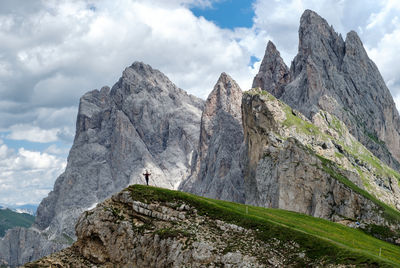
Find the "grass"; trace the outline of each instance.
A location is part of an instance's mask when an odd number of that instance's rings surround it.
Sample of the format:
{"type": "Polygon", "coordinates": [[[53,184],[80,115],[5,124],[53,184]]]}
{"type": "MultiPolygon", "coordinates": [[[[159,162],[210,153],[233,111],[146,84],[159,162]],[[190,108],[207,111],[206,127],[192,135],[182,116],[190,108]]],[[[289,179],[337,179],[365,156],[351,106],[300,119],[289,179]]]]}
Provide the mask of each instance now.
{"type": "Polygon", "coordinates": [[[205,198],[181,192],[146,186],[140,185],[135,185],[128,187],[133,199],[148,203],[156,201],[161,202],[183,202],[196,208],[200,215],[205,215],[213,219],[218,219],[250,229],[255,230],[259,239],[266,241],[274,238],[278,239],[284,244],[291,241],[298,243],[308,258],[317,262],[337,264],[351,264],[366,267],[400,267],[400,247],[388,243],[375,238],[357,229],[354,229],[322,219],[284,210],[264,208],[205,198]],[[381,256],[378,255],[381,250],[381,256]]]}
{"type": "Polygon", "coordinates": [[[339,119],[332,115],[332,119],[331,126],[341,135],[343,135],[344,131],[341,121],[339,119]]]}
{"type": "Polygon", "coordinates": [[[286,119],[283,123],[284,126],[288,127],[295,126],[297,131],[299,131],[307,135],[314,136],[319,134],[322,138],[322,134],[319,128],[313,124],[304,120],[295,114],[290,106],[284,105],[283,109],[286,115],[286,119]]]}
{"type": "Polygon", "coordinates": [[[399,184],[400,182],[400,174],[386,165],[375,156],[369,151],[361,144],[357,141],[353,141],[351,145],[352,146],[348,146],[343,143],[344,142],[338,141],[337,141],[344,149],[347,152],[355,158],[360,160],[368,164],[375,169],[375,173],[384,177],[392,177],[398,180],[399,184]]]}
{"type": "Polygon", "coordinates": [[[370,224],[361,230],[368,234],[372,235],[377,238],[383,240],[387,239],[391,239],[400,237],[400,233],[392,231],[391,229],[385,226],[382,226],[374,224],[370,224]]]}
{"type": "Polygon", "coordinates": [[[185,231],[176,229],[168,228],[164,228],[157,230],[155,233],[159,235],[161,239],[173,238],[180,237],[188,237],[192,236],[190,233],[185,231]]]}
{"type": "Polygon", "coordinates": [[[374,134],[367,131],[365,131],[365,133],[369,138],[370,139],[376,143],[376,144],[383,145],[386,143],[381,140],[374,134]]]}
{"type": "Polygon", "coordinates": [[[324,171],[331,175],[334,178],[361,195],[370,200],[382,209],[384,218],[388,220],[389,222],[393,222],[398,224],[400,221],[400,212],[384,203],[368,192],[360,188],[353,183],[345,177],[335,171],[336,163],[319,155],[315,155],[321,160],[324,171]]]}
{"type": "Polygon", "coordinates": [[[74,241],[71,237],[64,233],[62,235],[69,245],[71,245],[75,242],[74,241]]]}
{"type": "Polygon", "coordinates": [[[35,219],[35,217],[29,214],[23,213],[19,213],[12,211],[8,209],[0,209],[0,237],[4,236],[6,231],[9,229],[16,227],[24,227],[29,228],[33,223],[35,219]]]}

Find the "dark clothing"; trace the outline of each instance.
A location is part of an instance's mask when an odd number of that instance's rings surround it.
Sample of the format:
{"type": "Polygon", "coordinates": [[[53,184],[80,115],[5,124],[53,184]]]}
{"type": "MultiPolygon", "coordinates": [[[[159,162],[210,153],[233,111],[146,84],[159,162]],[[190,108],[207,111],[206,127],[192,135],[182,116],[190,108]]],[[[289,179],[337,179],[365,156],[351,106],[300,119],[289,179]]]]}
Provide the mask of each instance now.
{"type": "Polygon", "coordinates": [[[145,176],[146,184],[146,185],[150,185],[147,183],[149,182],[149,178],[151,174],[146,171],[146,173],[142,174],[145,176]]]}

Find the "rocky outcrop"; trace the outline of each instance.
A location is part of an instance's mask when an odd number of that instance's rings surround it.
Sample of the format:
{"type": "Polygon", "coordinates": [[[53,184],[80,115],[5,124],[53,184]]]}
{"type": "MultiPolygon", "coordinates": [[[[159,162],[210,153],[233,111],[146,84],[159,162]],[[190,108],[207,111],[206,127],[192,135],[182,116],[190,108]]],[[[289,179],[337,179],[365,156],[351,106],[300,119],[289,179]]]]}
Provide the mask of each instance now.
{"type": "Polygon", "coordinates": [[[344,124],[335,117],[326,112],[320,111],[314,115],[312,122],[300,113],[294,110],[265,91],[255,89],[244,93],[242,106],[244,135],[247,153],[247,161],[245,165],[245,185],[246,203],[258,206],[278,208],[299,212],[335,221],[350,219],[367,224],[373,224],[385,226],[394,230],[400,230],[400,212],[393,208],[388,208],[387,205],[400,209],[400,175],[385,165],[356,140],[349,132],[344,124]],[[396,215],[394,222],[391,214],[396,215]],[[388,210],[392,211],[386,214],[388,210]]]}
{"type": "Polygon", "coordinates": [[[335,116],[345,123],[351,133],[355,137],[381,160],[400,171],[400,118],[393,99],[376,66],[369,58],[358,35],[353,31],[348,33],[345,40],[322,18],[313,11],[306,10],[301,18],[299,32],[299,50],[291,65],[289,75],[284,76],[284,67],[276,68],[282,65],[273,60],[277,52],[271,53],[268,47],[260,72],[255,79],[254,85],[270,92],[311,119],[313,115],[321,109],[335,116]],[[260,76],[266,79],[263,83],[256,83],[260,76]],[[282,79],[289,76],[289,80],[282,79]],[[276,83],[277,79],[281,83],[276,83]]]}
{"type": "Polygon", "coordinates": [[[29,263],[24,267],[173,267],[264,267],[268,266],[281,267],[292,267],[296,263],[308,264],[312,263],[298,243],[294,241],[287,241],[283,243],[277,238],[265,240],[258,234],[258,230],[249,229],[211,217],[199,212],[200,208],[183,199],[178,198],[169,200],[168,196],[164,196],[162,201],[151,200],[151,195],[158,195],[150,189],[141,189],[144,199],[135,194],[135,185],[125,190],[100,204],[94,209],[84,212],[79,219],[76,228],[78,240],[73,246],[33,263],[29,263]]]}
{"type": "Polygon", "coordinates": [[[241,153],[240,149],[243,142],[243,132],[241,114],[241,106],[242,92],[239,86],[229,75],[222,73],[218,81],[213,90],[207,98],[201,120],[199,145],[196,156],[193,163],[191,176],[179,186],[181,190],[203,196],[237,202],[244,203],[244,196],[242,168],[240,158],[241,153]]]}
{"type": "Polygon", "coordinates": [[[281,57],[279,52],[274,44],[270,41],[269,41],[266,48],[265,55],[260,66],[259,73],[254,77],[252,88],[257,88],[259,87],[265,90],[267,90],[276,97],[280,98],[284,92],[284,87],[290,82],[290,78],[289,69],[286,65],[281,57]]]}
{"type": "Polygon", "coordinates": [[[144,183],[142,174],[145,169],[151,170],[150,184],[175,190],[183,179],[190,174],[191,157],[198,144],[200,119],[203,101],[178,88],[162,73],[143,63],[136,62],[125,70],[122,76],[111,90],[107,87],[86,93],[80,100],[74,143],[70,151],[65,172],[56,180],[53,191],[42,201],[37,211],[36,221],[33,229],[25,231],[34,236],[39,232],[41,237],[46,237],[50,246],[46,246],[33,239],[24,244],[14,245],[24,237],[17,237],[11,241],[6,237],[15,237],[12,232],[0,241],[0,259],[10,264],[22,264],[49,253],[45,248],[59,249],[59,245],[53,245],[56,241],[67,246],[75,239],[74,227],[77,219],[81,213],[132,183],[144,183]],[[7,250],[12,247],[16,250],[7,250]]]}

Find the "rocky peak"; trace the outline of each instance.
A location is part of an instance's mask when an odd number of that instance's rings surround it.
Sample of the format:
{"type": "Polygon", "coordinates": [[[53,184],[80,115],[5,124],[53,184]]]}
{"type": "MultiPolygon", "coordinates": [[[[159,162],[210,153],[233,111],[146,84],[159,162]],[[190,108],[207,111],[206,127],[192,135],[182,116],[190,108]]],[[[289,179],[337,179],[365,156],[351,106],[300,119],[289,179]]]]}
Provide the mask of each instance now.
{"type": "Polygon", "coordinates": [[[155,69],[154,69],[149,65],[142,62],[134,62],[134,63],[123,71],[122,78],[125,79],[133,81],[136,80],[151,80],[148,82],[154,81],[158,79],[163,80],[168,80],[166,76],[159,71],[155,69]]]}
{"type": "MultiPolygon", "coordinates": [[[[321,109],[334,115],[346,124],[350,131],[357,139],[377,156],[396,170],[400,170],[400,118],[391,95],[376,66],[369,58],[358,35],[353,30],[347,34],[346,41],[321,17],[316,13],[310,10],[306,10],[300,19],[299,36],[299,46],[298,53],[292,62],[290,70],[290,80],[280,88],[278,95],[275,88],[270,86],[260,87],[268,91],[302,113],[310,119],[321,109]]],[[[269,70],[275,68],[275,63],[266,61],[267,65],[262,67],[254,80],[260,77],[272,77],[269,70]]],[[[269,52],[267,48],[266,58],[269,52]]]]}
{"type": "Polygon", "coordinates": [[[209,197],[239,202],[244,202],[244,198],[242,188],[242,175],[239,158],[240,156],[240,148],[243,141],[243,131],[241,121],[241,105],[242,91],[236,82],[226,73],[222,73],[212,91],[207,98],[201,119],[200,134],[198,152],[192,166],[192,174],[180,187],[182,190],[209,197]]]}
{"type": "Polygon", "coordinates": [[[357,33],[355,31],[351,31],[347,34],[345,42],[345,55],[352,58],[357,61],[361,64],[364,65],[368,63],[369,59],[367,53],[364,48],[363,44],[357,33]]]}
{"type": "Polygon", "coordinates": [[[262,61],[259,72],[254,79],[252,87],[255,88],[259,87],[270,92],[275,96],[279,98],[283,94],[284,86],[288,83],[290,79],[289,70],[281,57],[279,52],[271,41],[269,41],[266,48],[265,55],[262,61]]]}
{"type": "Polygon", "coordinates": [[[325,37],[329,38],[333,31],[333,28],[329,25],[327,21],[314,11],[308,9],[303,12],[303,13],[300,19],[299,36],[301,41],[302,40],[303,40],[304,35],[308,34],[312,34],[321,35],[325,37]]]}
{"type": "Polygon", "coordinates": [[[237,109],[239,103],[240,107],[241,99],[241,92],[240,88],[236,82],[226,73],[222,73],[219,78],[213,90],[209,95],[206,102],[203,114],[205,116],[214,116],[218,112],[226,112],[232,114],[235,118],[240,118],[240,110],[237,109]]]}
{"type": "Polygon", "coordinates": [[[335,32],[332,26],[329,26],[326,20],[313,11],[309,10],[306,10],[301,17],[299,31],[299,43],[298,54],[293,62],[292,61],[291,72],[292,78],[300,74],[304,67],[298,62],[307,62],[309,57],[317,64],[327,61],[327,64],[335,66],[336,68],[340,66],[344,53],[345,44],[341,35],[335,32]]]}

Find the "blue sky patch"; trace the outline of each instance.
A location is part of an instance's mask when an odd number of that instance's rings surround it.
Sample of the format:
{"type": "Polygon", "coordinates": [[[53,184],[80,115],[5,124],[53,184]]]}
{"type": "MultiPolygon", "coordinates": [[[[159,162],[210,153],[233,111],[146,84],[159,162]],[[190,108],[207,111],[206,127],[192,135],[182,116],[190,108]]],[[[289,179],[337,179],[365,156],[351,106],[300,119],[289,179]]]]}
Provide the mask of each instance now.
{"type": "Polygon", "coordinates": [[[251,56],[250,59],[249,64],[247,65],[252,66],[253,66],[255,62],[258,62],[259,60],[257,57],[253,56],[251,56]]]}
{"type": "Polygon", "coordinates": [[[252,5],[255,0],[222,0],[222,1],[214,3],[211,8],[205,8],[195,7],[191,8],[191,10],[195,16],[199,17],[202,16],[206,19],[213,22],[220,27],[223,28],[233,29],[238,27],[242,27],[251,28],[253,24],[253,18],[255,14],[252,5]]]}

